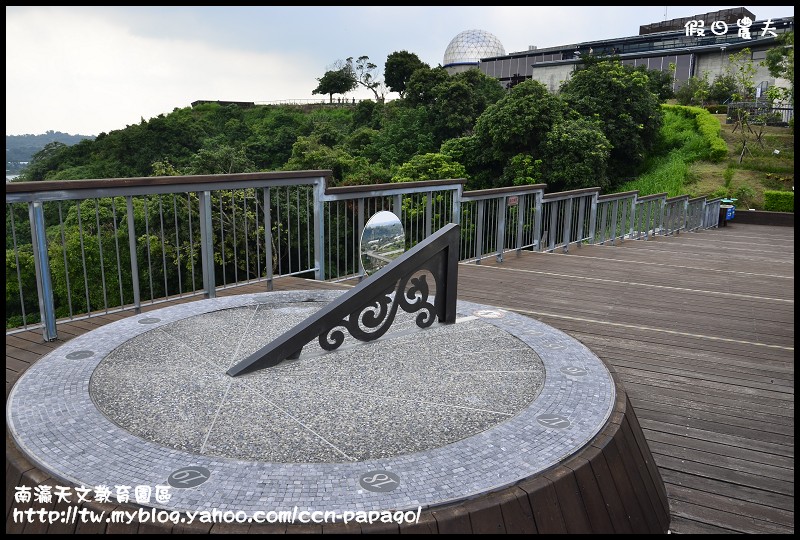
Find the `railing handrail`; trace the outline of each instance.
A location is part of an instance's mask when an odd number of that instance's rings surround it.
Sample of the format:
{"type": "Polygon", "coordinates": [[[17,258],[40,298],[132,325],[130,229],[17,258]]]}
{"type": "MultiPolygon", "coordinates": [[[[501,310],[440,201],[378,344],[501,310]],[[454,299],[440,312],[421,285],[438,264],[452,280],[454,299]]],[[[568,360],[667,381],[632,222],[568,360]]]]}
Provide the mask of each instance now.
{"type": "Polygon", "coordinates": [[[665,192],[660,193],[652,194],[640,197],[637,196],[637,202],[646,202],[651,200],[660,199],[666,200],[668,194],[665,192]]]}
{"type": "Polygon", "coordinates": [[[309,178],[324,177],[327,181],[332,175],[332,170],[304,170],[296,171],[261,172],[200,175],[187,175],[92,179],[18,182],[6,183],[6,193],[34,193],[50,191],[69,191],[79,189],[96,189],[114,187],[142,187],[158,185],[176,185],[213,183],[222,181],[233,183],[241,181],[309,178]]]}
{"type": "Polygon", "coordinates": [[[617,199],[621,199],[634,197],[638,197],[639,190],[632,190],[630,191],[622,192],[610,194],[600,195],[598,197],[598,201],[601,202],[612,201],[617,199]]]}
{"type": "Polygon", "coordinates": [[[531,185],[505,187],[497,188],[492,188],[481,190],[466,191],[462,193],[462,200],[476,200],[490,198],[501,195],[520,195],[537,192],[543,192],[546,187],[546,184],[529,184],[531,185]]]}
{"type": "Polygon", "coordinates": [[[6,203],[83,199],[87,198],[110,197],[193,192],[266,186],[326,184],[332,173],[330,170],[224,174],[210,175],[189,175],[104,179],[28,182],[14,182],[6,184],[6,203]]]}
{"type": "Polygon", "coordinates": [[[383,183],[379,184],[371,184],[348,186],[327,187],[325,190],[325,196],[334,196],[343,194],[347,195],[354,194],[360,195],[366,193],[371,195],[375,193],[388,194],[400,191],[415,190],[413,189],[424,188],[431,191],[451,189],[458,185],[463,185],[468,181],[465,179],[446,179],[444,180],[434,180],[411,182],[383,183]]]}
{"type": "Polygon", "coordinates": [[[585,188],[560,192],[545,193],[542,198],[550,201],[557,200],[580,196],[592,193],[597,193],[598,195],[602,188],[598,187],[592,187],[590,188],[585,188]]]}

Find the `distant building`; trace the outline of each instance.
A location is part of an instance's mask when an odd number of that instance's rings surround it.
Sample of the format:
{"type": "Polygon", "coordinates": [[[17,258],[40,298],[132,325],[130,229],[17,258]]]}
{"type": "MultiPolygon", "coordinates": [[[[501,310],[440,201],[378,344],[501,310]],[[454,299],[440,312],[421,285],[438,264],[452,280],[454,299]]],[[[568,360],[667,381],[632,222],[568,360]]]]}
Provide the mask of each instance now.
{"type": "Polygon", "coordinates": [[[254,102],[231,101],[211,100],[197,100],[192,102],[190,106],[195,107],[201,104],[216,103],[223,106],[232,105],[236,105],[243,108],[247,108],[256,106],[254,102]]]}
{"type": "Polygon", "coordinates": [[[640,26],[640,35],[620,38],[566,44],[541,49],[531,45],[526,51],[485,55],[481,51],[502,47],[498,39],[487,32],[473,30],[459,34],[451,43],[445,55],[444,67],[452,69],[469,64],[475,65],[472,54],[481,54],[477,66],[484,74],[498,79],[506,86],[532,78],[544,84],[552,92],[557,91],[563,81],[567,80],[584,55],[617,56],[625,65],[636,66],[645,65],[648,69],[669,70],[671,63],[675,65],[675,90],[691,77],[710,72],[710,80],[724,71],[728,63],[728,55],[749,47],[757,71],[754,80],[761,89],[771,85],[787,86],[789,81],[775,79],[760,63],[781,34],[794,30],[794,17],[757,21],[755,15],[744,8],[734,8],[640,26]],[[749,26],[749,39],[741,35],[737,20],[745,25],[749,20],[753,22],[749,26]],[[703,21],[702,25],[691,26],[691,21],[703,21]],[[464,43],[475,43],[467,48],[464,43]],[[725,23],[714,26],[715,22],[725,23]]]}

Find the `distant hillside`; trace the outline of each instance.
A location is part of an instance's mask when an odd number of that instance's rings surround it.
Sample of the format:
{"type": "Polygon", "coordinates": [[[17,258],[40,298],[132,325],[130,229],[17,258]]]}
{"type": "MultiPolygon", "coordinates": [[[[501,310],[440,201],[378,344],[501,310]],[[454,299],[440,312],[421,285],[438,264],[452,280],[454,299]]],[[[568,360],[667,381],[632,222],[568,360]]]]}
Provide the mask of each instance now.
{"type": "Polygon", "coordinates": [[[6,135],[6,161],[7,163],[6,174],[18,174],[21,169],[30,161],[33,155],[43,149],[48,143],[55,142],[59,142],[70,146],[76,144],[82,140],[87,139],[94,140],[96,136],[88,135],[73,135],[51,130],[44,134],[34,135],[30,134],[22,135],[6,135]]]}

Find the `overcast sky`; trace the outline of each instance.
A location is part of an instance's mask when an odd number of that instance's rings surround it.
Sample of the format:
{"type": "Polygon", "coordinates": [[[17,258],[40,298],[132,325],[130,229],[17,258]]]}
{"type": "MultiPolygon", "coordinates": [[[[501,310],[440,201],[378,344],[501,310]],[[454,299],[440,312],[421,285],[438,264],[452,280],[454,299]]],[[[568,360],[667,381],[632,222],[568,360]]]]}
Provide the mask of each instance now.
{"type": "MultiPolygon", "coordinates": [[[[6,135],[39,134],[51,130],[90,136],[122,128],[201,100],[264,101],[320,99],[328,96],[312,95],[320,77],[338,61],[367,55],[379,68],[380,78],[388,54],[406,49],[433,67],[442,63],[446,46],[459,32],[477,28],[494,34],[509,53],[527,50],[530,45],[546,47],[637,35],[640,25],[739,6],[678,6],[602,7],[570,6],[492,7],[377,6],[351,7],[249,7],[241,6],[151,7],[139,6],[117,7],[6,7],[6,135]]],[[[793,6],[747,6],[758,21],[795,15],[793,6]]],[[[372,98],[370,91],[363,89],[348,94],[348,98],[372,98]]]]}

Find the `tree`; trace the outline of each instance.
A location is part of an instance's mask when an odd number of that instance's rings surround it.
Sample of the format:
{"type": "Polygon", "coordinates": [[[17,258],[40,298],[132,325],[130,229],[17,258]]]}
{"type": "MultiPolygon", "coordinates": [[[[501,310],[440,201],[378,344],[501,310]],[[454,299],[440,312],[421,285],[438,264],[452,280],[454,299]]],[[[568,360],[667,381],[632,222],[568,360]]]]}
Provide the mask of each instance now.
{"type": "Polygon", "coordinates": [[[372,91],[377,102],[384,102],[385,88],[383,82],[378,80],[375,75],[377,69],[377,65],[369,61],[369,56],[361,56],[356,60],[354,68],[352,62],[352,58],[347,58],[347,63],[350,67],[358,84],[372,91]]]}
{"type": "Polygon", "coordinates": [[[477,120],[474,131],[480,145],[486,149],[485,151],[504,165],[512,157],[520,153],[535,155],[552,127],[561,117],[564,106],[558,97],[550,93],[542,83],[531,79],[513,87],[505,96],[485,110],[477,120]]]}
{"type": "Polygon", "coordinates": [[[646,155],[655,146],[663,119],[663,115],[658,98],[650,89],[648,76],[639,71],[625,67],[618,61],[601,61],[589,67],[575,71],[570,79],[562,84],[560,94],[570,107],[586,118],[599,120],[606,137],[612,145],[609,161],[609,174],[612,179],[619,180],[635,174],[643,163],[646,155]]]}
{"type": "Polygon", "coordinates": [[[399,167],[391,180],[393,182],[407,182],[442,179],[453,179],[466,178],[467,174],[465,168],[451,157],[445,154],[439,153],[429,153],[415,156],[410,160],[399,167]]]}
{"type": "Polygon", "coordinates": [[[406,89],[404,103],[409,106],[427,105],[432,103],[435,99],[436,93],[433,89],[438,85],[447,81],[450,76],[446,70],[440,66],[430,69],[420,68],[413,72],[406,85],[406,89]]]}
{"type": "Polygon", "coordinates": [[[709,101],[719,104],[723,104],[729,101],[736,90],[736,81],[732,74],[728,73],[724,73],[717,76],[711,85],[708,96],[709,101]]]}
{"type": "Polygon", "coordinates": [[[557,122],[547,136],[542,149],[542,180],[548,184],[548,189],[552,191],[563,191],[588,187],[599,187],[603,189],[609,188],[608,161],[612,147],[598,122],[579,117],[574,117],[557,122]]]}
{"type": "Polygon", "coordinates": [[[664,102],[674,96],[673,87],[673,70],[663,71],[656,69],[648,69],[645,65],[641,65],[634,68],[646,74],[650,82],[649,87],[652,92],[657,95],[660,101],[664,102]]]}
{"type": "Polygon", "coordinates": [[[701,77],[695,76],[690,77],[684,84],[675,94],[678,103],[682,105],[694,105],[702,107],[709,98],[711,94],[711,86],[708,81],[709,71],[704,71],[701,77]]]}
{"type": "Polygon", "coordinates": [[[334,94],[344,94],[356,88],[358,82],[351,68],[347,66],[344,66],[339,69],[326,72],[321,78],[318,78],[319,84],[312,92],[312,94],[328,94],[332,103],[334,94]]]}
{"type": "Polygon", "coordinates": [[[65,143],[54,141],[48,143],[39,151],[34,154],[29,164],[20,176],[20,180],[25,181],[33,181],[46,180],[48,172],[55,166],[64,152],[68,147],[65,143]]]}
{"type": "Polygon", "coordinates": [[[734,101],[748,101],[753,99],[755,95],[755,89],[754,78],[757,71],[752,59],[752,53],[749,48],[745,48],[734,54],[729,55],[729,68],[736,83],[736,89],[733,96],[734,101]]]}
{"type": "Polygon", "coordinates": [[[772,76],[789,80],[788,98],[793,106],[794,84],[794,58],[793,41],[794,32],[792,31],[780,35],[778,39],[779,46],[772,48],[767,51],[765,60],[761,62],[769,71],[772,76]]]}
{"type": "Polygon", "coordinates": [[[385,83],[390,90],[399,93],[401,98],[405,96],[406,85],[415,71],[423,68],[430,69],[429,65],[420,60],[416,54],[404,50],[394,52],[388,55],[384,71],[384,77],[385,83]]]}

